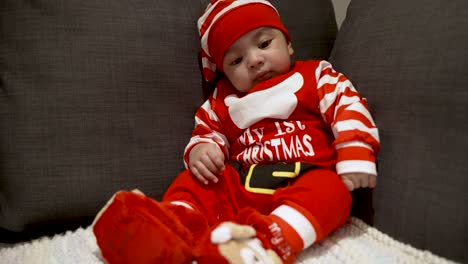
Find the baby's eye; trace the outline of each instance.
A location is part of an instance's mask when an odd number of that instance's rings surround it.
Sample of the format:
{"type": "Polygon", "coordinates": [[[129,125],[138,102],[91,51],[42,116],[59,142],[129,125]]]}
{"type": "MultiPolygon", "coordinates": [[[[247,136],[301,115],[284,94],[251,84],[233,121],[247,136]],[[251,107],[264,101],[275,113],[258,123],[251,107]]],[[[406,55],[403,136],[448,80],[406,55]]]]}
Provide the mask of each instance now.
{"type": "Polygon", "coordinates": [[[239,58],[237,58],[230,63],[230,65],[236,65],[240,63],[241,63],[242,59],[240,56],[239,58]]]}
{"type": "Polygon", "coordinates": [[[259,48],[263,49],[266,48],[271,44],[272,40],[270,39],[265,41],[264,41],[259,44],[259,48]]]}

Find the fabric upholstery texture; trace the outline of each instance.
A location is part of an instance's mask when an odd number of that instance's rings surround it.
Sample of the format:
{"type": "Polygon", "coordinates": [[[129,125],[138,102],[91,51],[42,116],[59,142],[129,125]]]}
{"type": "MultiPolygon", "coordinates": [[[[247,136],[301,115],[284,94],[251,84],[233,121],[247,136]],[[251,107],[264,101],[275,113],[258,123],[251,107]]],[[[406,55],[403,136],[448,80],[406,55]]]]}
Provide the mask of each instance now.
{"type": "Polygon", "coordinates": [[[71,218],[92,217],[117,188],[140,188],[158,197],[182,167],[180,157],[193,125],[190,115],[201,102],[196,60],[197,38],[192,21],[199,14],[190,1],[182,1],[177,9],[167,2],[133,4],[115,1],[6,1],[2,4],[1,15],[3,20],[2,37],[2,86],[0,123],[2,127],[0,141],[2,159],[0,180],[1,192],[1,205],[0,226],[13,231],[19,231],[37,223],[71,218]]]}
{"type": "Polygon", "coordinates": [[[422,249],[427,249],[447,257],[464,262],[468,260],[468,233],[467,229],[468,217],[467,205],[468,167],[465,163],[468,159],[468,121],[468,2],[464,0],[445,1],[401,0],[388,1],[380,0],[352,0],[347,11],[347,16],[340,30],[330,59],[336,69],[348,76],[368,102],[380,131],[381,149],[378,160],[378,185],[374,192],[375,227],[395,238],[422,249]]]}
{"type": "MultiPolygon", "coordinates": [[[[151,197],[159,199],[167,187],[183,168],[182,154],[194,125],[193,114],[203,101],[197,57],[200,46],[195,23],[208,1],[179,0],[175,1],[126,1],[104,0],[98,1],[18,0],[4,0],[0,5],[1,26],[0,77],[0,238],[7,242],[60,232],[89,222],[116,190],[138,188],[151,197]]],[[[328,58],[337,30],[332,4],[329,0],[291,2],[284,0],[272,2],[277,6],[294,40],[296,58],[328,58]]]]}

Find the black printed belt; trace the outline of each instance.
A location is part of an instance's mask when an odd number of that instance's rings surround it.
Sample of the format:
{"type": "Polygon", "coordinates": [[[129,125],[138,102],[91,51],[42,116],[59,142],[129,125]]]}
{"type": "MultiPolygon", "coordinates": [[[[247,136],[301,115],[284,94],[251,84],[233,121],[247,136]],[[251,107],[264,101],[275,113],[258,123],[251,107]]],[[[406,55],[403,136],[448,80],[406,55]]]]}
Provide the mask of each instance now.
{"type": "Polygon", "coordinates": [[[268,194],[273,194],[277,188],[283,187],[287,187],[292,179],[298,177],[304,172],[315,166],[314,164],[300,162],[290,163],[282,163],[263,165],[257,163],[246,168],[242,168],[242,165],[236,162],[229,161],[230,163],[239,173],[241,183],[245,186],[246,190],[250,192],[268,194]]]}

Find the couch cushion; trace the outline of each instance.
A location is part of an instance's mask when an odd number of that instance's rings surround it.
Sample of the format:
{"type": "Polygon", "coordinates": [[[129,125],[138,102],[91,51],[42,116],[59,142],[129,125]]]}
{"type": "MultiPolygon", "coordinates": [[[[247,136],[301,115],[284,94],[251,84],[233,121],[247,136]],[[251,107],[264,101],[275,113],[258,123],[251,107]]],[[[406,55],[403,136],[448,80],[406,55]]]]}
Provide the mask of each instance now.
{"type": "Polygon", "coordinates": [[[468,145],[468,59],[468,0],[443,1],[403,0],[384,1],[366,0],[352,0],[347,11],[347,16],[338,34],[331,57],[336,69],[345,73],[368,100],[380,131],[382,145],[378,163],[379,177],[374,199],[376,227],[396,238],[420,248],[431,250],[446,257],[468,261],[467,203],[468,145]]]}
{"type": "MultiPolygon", "coordinates": [[[[149,195],[159,199],[169,184],[183,168],[182,154],[193,127],[193,115],[202,101],[201,80],[197,63],[197,53],[200,47],[196,27],[196,21],[208,2],[188,0],[148,1],[84,0],[80,1],[36,0],[32,1],[3,0],[0,10],[2,20],[0,60],[0,238],[9,241],[62,231],[73,226],[87,224],[116,190],[138,188],[149,195]]],[[[328,57],[337,30],[330,0],[289,2],[275,1],[294,39],[298,57],[328,57]]]]}
{"type": "Polygon", "coordinates": [[[0,135],[1,160],[0,193],[1,197],[0,226],[13,231],[40,228],[33,225],[51,221],[58,224],[64,219],[74,219],[94,215],[97,209],[118,189],[139,188],[157,198],[182,167],[181,156],[194,121],[190,115],[201,102],[196,60],[197,36],[193,22],[199,11],[189,0],[184,0],[176,9],[170,1],[142,1],[137,4],[119,1],[11,1],[2,3],[1,15],[3,22],[2,35],[2,78],[0,123],[2,128],[0,135]]]}

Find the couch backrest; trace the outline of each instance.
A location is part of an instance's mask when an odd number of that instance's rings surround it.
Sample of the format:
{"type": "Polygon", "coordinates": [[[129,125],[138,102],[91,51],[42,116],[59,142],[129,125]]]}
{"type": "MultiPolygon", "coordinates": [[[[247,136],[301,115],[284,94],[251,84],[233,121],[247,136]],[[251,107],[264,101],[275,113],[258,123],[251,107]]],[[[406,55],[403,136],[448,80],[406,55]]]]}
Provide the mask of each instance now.
{"type": "MultiPolygon", "coordinates": [[[[193,115],[202,102],[201,80],[196,59],[200,46],[195,22],[209,1],[177,0],[160,1],[148,0],[135,1],[103,0],[62,1],[58,0],[3,0],[0,9],[2,19],[0,63],[0,230],[12,237],[26,238],[63,230],[72,226],[87,224],[116,190],[137,188],[159,200],[167,187],[183,168],[182,154],[194,124],[193,115]]],[[[330,0],[274,1],[292,35],[297,58],[327,58],[331,50],[337,29],[330,0]]]]}
{"type": "Polygon", "coordinates": [[[336,68],[348,76],[367,99],[380,131],[381,143],[378,165],[379,174],[377,187],[374,192],[375,226],[395,238],[418,247],[464,263],[468,262],[468,206],[468,165],[468,41],[468,0],[434,0],[430,1],[420,0],[352,0],[347,11],[347,16],[341,27],[330,59],[336,68]]]}

